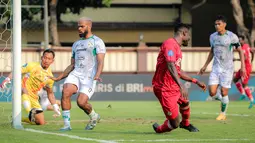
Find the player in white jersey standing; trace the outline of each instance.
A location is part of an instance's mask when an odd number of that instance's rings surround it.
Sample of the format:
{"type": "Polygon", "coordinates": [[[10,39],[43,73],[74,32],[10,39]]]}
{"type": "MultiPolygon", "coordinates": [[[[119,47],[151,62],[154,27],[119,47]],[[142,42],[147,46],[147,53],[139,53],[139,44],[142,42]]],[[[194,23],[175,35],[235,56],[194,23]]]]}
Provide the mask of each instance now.
{"type": "Polygon", "coordinates": [[[105,45],[102,39],[92,34],[91,27],[92,29],[92,19],[84,17],[78,20],[78,30],[80,39],[73,44],[72,48],[72,52],[71,63],[65,70],[65,71],[56,78],[51,78],[56,81],[57,81],[67,77],[64,83],[62,94],[61,104],[62,110],[62,116],[64,120],[64,127],[59,130],[66,131],[71,129],[70,120],[71,98],[72,94],[78,93],[77,101],[77,105],[89,116],[90,120],[84,130],[92,130],[96,125],[96,124],[100,119],[99,113],[96,113],[91,104],[88,103],[88,101],[92,96],[95,90],[96,82],[101,80],[100,76],[102,72],[104,63],[104,59],[106,51],[105,45]]]}
{"type": "Polygon", "coordinates": [[[239,41],[237,35],[225,29],[226,25],[226,19],[223,15],[218,15],[215,21],[215,24],[216,32],[210,35],[210,40],[211,50],[209,54],[206,62],[199,72],[202,75],[205,71],[208,65],[214,57],[214,60],[212,70],[209,77],[209,92],[210,96],[216,99],[221,101],[221,111],[220,115],[215,119],[218,120],[226,120],[226,114],[227,108],[229,101],[228,92],[229,88],[231,88],[232,79],[234,71],[233,54],[233,48],[235,48],[239,53],[240,58],[241,62],[241,74],[243,78],[246,77],[246,73],[244,61],[244,55],[242,50],[241,49],[239,41]],[[221,88],[221,94],[216,94],[217,92],[217,87],[221,88]]]}

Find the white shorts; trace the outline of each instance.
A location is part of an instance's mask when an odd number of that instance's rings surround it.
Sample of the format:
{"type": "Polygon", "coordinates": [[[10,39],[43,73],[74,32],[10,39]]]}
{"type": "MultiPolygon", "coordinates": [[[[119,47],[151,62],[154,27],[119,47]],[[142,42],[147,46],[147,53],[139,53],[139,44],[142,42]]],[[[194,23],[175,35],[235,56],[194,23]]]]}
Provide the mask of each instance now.
{"type": "Polygon", "coordinates": [[[208,85],[216,85],[220,84],[222,87],[227,88],[231,88],[231,85],[233,77],[233,73],[234,71],[223,72],[213,71],[210,73],[208,85]]]}
{"type": "Polygon", "coordinates": [[[41,106],[41,107],[43,110],[43,111],[47,110],[47,108],[50,104],[51,106],[51,104],[48,98],[47,93],[46,91],[42,89],[42,90],[38,92],[38,96],[41,98],[39,98],[39,102],[41,106]]]}
{"type": "Polygon", "coordinates": [[[96,86],[97,81],[95,80],[86,80],[71,73],[70,73],[66,79],[64,83],[64,84],[69,83],[76,85],[78,89],[77,92],[83,93],[87,95],[89,98],[90,99],[94,93],[96,86]]]}

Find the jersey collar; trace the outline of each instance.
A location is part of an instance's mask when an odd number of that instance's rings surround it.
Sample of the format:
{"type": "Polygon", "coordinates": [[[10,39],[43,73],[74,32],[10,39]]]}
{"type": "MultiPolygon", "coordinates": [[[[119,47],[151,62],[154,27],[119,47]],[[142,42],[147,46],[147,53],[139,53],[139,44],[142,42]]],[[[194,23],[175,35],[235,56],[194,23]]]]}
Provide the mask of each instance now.
{"type": "Polygon", "coordinates": [[[40,63],[40,66],[42,70],[47,71],[49,69],[45,69],[42,67],[42,63],[40,63]]]}
{"type": "Polygon", "coordinates": [[[91,36],[88,38],[83,38],[85,37],[81,38],[80,39],[80,40],[84,40],[89,39],[94,37],[93,33],[92,36],[91,36]]]}
{"type": "Polygon", "coordinates": [[[225,33],[221,34],[218,32],[217,33],[219,36],[228,35],[228,31],[226,29],[225,33]]]}

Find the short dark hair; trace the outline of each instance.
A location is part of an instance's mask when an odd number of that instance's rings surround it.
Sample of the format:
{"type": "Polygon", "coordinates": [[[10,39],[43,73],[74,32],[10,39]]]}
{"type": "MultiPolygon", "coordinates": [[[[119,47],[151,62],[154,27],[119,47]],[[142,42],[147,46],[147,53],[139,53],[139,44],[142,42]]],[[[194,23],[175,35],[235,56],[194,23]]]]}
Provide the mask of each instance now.
{"type": "Polygon", "coordinates": [[[245,36],[243,35],[239,35],[237,36],[243,40],[245,40],[245,36]]]}
{"type": "Polygon", "coordinates": [[[190,28],[191,27],[186,24],[181,23],[177,23],[174,28],[174,32],[176,33],[182,29],[183,28],[187,28],[189,31],[190,28]]]}
{"type": "Polygon", "coordinates": [[[55,57],[55,53],[53,49],[47,48],[49,49],[47,49],[43,51],[43,55],[46,53],[52,53],[54,59],[55,57]]]}
{"type": "Polygon", "coordinates": [[[222,15],[218,15],[215,20],[215,21],[220,20],[225,23],[227,23],[227,21],[226,17],[222,15]]]}

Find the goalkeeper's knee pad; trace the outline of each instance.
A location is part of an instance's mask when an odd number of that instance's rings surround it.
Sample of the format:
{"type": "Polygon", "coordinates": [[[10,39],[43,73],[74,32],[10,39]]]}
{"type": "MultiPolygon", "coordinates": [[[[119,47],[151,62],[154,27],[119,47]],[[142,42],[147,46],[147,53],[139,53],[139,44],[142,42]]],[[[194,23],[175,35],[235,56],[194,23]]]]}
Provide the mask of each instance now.
{"type": "Polygon", "coordinates": [[[35,122],[35,115],[43,112],[43,110],[41,109],[36,108],[32,108],[30,112],[29,113],[29,119],[31,122],[35,122]]]}

